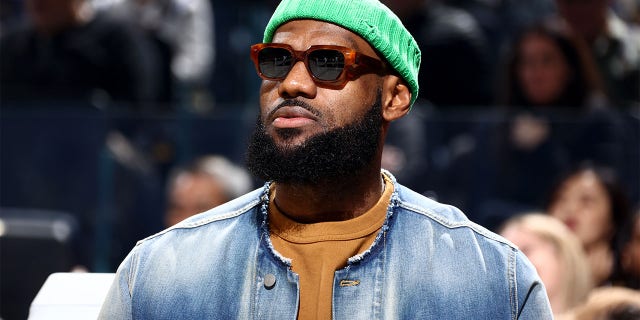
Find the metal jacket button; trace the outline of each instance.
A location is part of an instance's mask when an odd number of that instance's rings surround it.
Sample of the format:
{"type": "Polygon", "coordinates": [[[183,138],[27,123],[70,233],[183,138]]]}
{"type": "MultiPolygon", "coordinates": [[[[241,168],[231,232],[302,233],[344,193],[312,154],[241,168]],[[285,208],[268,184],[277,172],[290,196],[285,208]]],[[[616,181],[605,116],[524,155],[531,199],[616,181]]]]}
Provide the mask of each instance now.
{"type": "Polygon", "coordinates": [[[276,279],[275,275],[271,274],[266,274],[268,275],[265,275],[263,280],[264,286],[267,290],[268,290],[272,289],[275,285],[276,283],[276,279]]]}

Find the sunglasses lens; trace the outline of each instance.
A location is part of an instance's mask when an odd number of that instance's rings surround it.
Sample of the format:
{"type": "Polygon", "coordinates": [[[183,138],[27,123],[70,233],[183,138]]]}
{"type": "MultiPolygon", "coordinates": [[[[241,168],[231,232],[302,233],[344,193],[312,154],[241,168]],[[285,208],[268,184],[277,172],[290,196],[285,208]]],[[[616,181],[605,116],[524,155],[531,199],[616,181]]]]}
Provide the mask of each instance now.
{"type": "Polygon", "coordinates": [[[345,58],[342,52],[336,50],[326,49],[318,49],[320,50],[315,50],[309,53],[308,58],[309,69],[317,79],[325,81],[332,81],[338,79],[344,68],[345,58]]]}
{"type": "Polygon", "coordinates": [[[292,53],[283,48],[271,48],[267,47],[262,49],[258,54],[259,68],[263,75],[270,78],[279,79],[285,78],[292,66],[292,53]]]}

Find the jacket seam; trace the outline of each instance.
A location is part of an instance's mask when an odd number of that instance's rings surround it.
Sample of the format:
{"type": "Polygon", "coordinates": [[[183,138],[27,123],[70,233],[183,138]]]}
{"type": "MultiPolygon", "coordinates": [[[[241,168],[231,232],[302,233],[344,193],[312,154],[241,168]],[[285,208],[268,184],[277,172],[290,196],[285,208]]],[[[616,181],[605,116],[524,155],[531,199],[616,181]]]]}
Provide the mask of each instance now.
{"type": "Polygon", "coordinates": [[[128,270],[128,277],[127,282],[129,295],[132,300],[133,296],[133,286],[132,284],[135,273],[134,269],[137,265],[137,259],[138,261],[137,252],[133,252],[132,255],[130,264],[128,270]]]}
{"type": "MultiPolygon", "coordinates": [[[[476,224],[469,220],[457,222],[452,221],[443,219],[437,214],[431,210],[423,208],[417,207],[409,203],[401,201],[398,202],[398,206],[413,212],[424,216],[447,228],[453,229],[458,228],[463,228],[465,227],[470,229],[476,233],[486,238],[502,243],[506,245],[512,249],[516,249],[514,245],[504,239],[499,238],[494,236],[488,231],[478,227],[476,224]]],[[[454,208],[450,206],[442,204],[446,207],[451,208],[454,208]]]]}
{"type": "Polygon", "coordinates": [[[515,249],[511,249],[513,250],[509,250],[508,259],[509,259],[508,264],[509,297],[510,295],[511,315],[512,319],[517,319],[518,315],[518,303],[517,280],[517,259],[515,249]]]}
{"type": "MultiPolygon", "coordinates": [[[[192,222],[179,223],[171,227],[138,241],[136,244],[136,247],[142,243],[177,229],[190,229],[195,228],[209,224],[215,222],[229,219],[237,217],[250,211],[254,207],[262,201],[258,198],[259,199],[255,199],[242,207],[236,210],[222,214],[217,214],[209,218],[203,220],[199,220],[192,222]]],[[[203,214],[207,212],[206,210],[203,214]]]]}

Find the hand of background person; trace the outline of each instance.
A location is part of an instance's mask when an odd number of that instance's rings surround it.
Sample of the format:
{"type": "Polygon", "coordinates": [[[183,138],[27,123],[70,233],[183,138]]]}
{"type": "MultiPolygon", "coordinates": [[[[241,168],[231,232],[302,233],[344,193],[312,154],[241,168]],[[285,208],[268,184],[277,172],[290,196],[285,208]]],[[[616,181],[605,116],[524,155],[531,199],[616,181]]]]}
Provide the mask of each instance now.
{"type": "Polygon", "coordinates": [[[613,253],[606,243],[603,243],[593,248],[588,251],[588,259],[592,268],[591,272],[594,280],[594,284],[597,286],[603,283],[611,274],[613,270],[613,253]]]}

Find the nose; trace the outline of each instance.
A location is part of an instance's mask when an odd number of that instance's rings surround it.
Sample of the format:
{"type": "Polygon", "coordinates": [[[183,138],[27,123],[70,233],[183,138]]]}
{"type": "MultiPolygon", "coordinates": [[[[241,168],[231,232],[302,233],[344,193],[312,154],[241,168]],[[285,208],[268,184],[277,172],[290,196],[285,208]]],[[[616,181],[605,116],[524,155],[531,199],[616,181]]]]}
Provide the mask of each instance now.
{"type": "Polygon", "coordinates": [[[278,92],[281,97],[285,99],[300,97],[311,99],[315,98],[317,91],[317,87],[307,69],[302,61],[298,61],[292,68],[284,80],[279,84],[278,92]]]}

